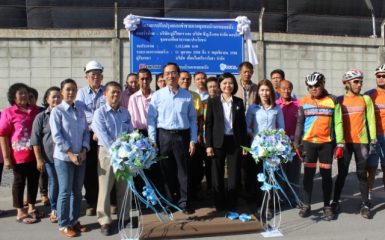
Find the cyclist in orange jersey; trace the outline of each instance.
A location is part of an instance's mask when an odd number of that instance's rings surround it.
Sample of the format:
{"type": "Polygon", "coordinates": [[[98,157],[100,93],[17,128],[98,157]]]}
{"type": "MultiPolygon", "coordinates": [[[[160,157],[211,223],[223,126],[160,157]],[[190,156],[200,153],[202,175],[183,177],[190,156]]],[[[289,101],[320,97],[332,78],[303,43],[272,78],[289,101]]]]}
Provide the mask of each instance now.
{"type": "Polygon", "coordinates": [[[356,172],[359,182],[359,188],[361,195],[361,201],[362,201],[360,213],[365,218],[371,218],[370,208],[369,204],[368,193],[367,170],[366,172],[369,144],[369,140],[373,145],[376,141],[376,129],[374,109],[373,103],[370,97],[365,95],[360,94],[363,83],[363,74],[360,70],[354,69],[344,73],[342,82],[345,86],[346,94],[337,98],[338,101],[341,106],[343,116],[345,148],[344,157],[338,160],[338,175],[335,184],[333,201],[331,205],[334,213],[338,215],[340,208],[340,196],[344,186],[345,180],[349,171],[349,167],[352,156],[354,154],[356,165],[356,172]]]}
{"type": "Polygon", "coordinates": [[[294,145],[300,155],[306,154],[303,159],[304,163],[303,194],[303,202],[299,214],[302,217],[308,217],[311,213],[311,199],[313,187],[313,179],[316,171],[318,158],[319,160],[319,166],[322,179],[322,186],[324,206],[323,211],[325,220],[333,220],[334,214],[330,206],[330,202],[333,184],[332,179],[332,167],[333,151],[336,141],[337,145],[335,155],[339,158],[343,156],[343,136],[342,119],[340,106],[337,102],[335,96],[329,94],[325,88],[325,78],[322,73],[314,72],[306,77],[305,81],[310,95],[304,97],[300,101],[294,145]]]}
{"type": "Polygon", "coordinates": [[[384,64],[377,67],[375,72],[377,88],[370,90],[365,93],[370,96],[374,104],[375,110],[376,125],[377,135],[377,142],[375,150],[375,154],[370,154],[368,162],[368,181],[369,199],[371,199],[373,185],[376,171],[377,171],[379,161],[381,162],[381,166],[383,174],[383,183],[385,188],[385,134],[385,64],[384,64]]]}

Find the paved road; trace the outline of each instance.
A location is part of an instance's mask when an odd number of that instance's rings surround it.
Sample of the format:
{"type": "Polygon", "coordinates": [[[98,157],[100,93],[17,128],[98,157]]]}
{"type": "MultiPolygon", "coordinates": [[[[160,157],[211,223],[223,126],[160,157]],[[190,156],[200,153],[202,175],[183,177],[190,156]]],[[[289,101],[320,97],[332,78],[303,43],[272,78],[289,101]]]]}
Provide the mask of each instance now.
{"type": "MultiPolygon", "coordinates": [[[[358,182],[354,173],[350,173],[347,179],[345,188],[342,197],[344,201],[342,204],[342,211],[337,220],[328,222],[321,219],[322,212],[320,180],[319,176],[315,179],[314,194],[314,204],[312,205],[313,215],[307,219],[298,218],[298,209],[287,210],[282,212],[282,221],[280,229],[284,236],[270,239],[307,240],[330,240],[334,239],[343,240],[362,240],[366,239],[375,240],[381,240],[385,239],[385,192],[382,185],[382,173],[379,172],[376,178],[376,186],[372,200],[374,217],[370,220],[364,219],[359,215],[360,197],[358,191],[358,182]]],[[[12,178],[8,171],[5,175],[3,184],[0,188],[0,209],[7,210],[7,215],[0,218],[0,240],[47,240],[66,239],[57,232],[57,225],[51,224],[47,218],[44,219],[39,223],[31,225],[19,224],[15,222],[15,210],[13,210],[11,202],[11,190],[9,182],[12,178]]],[[[82,223],[92,228],[90,232],[84,234],[76,239],[120,239],[118,234],[107,237],[102,236],[99,231],[97,222],[95,217],[84,217],[80,218],[82,223]]],[[[235,239],[239,240],[254,239],[266,239],[259,233],[241,235],[210,237],[200,238],[198,239],[219,240],[226,240],[235,239]]]]}

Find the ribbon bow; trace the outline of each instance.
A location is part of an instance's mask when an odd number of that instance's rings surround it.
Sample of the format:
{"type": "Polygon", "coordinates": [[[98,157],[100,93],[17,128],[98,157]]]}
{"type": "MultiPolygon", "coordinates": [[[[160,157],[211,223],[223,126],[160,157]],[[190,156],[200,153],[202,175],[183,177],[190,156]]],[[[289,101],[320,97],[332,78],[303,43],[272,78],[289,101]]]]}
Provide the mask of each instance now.
{"type": "Polygon", "coordinates": [[[137,16],[130,14],[128,15],[124,18],[123,22],[127,31],[135,31],[137,28],[137,26],[140,22],[140,18],[137,16]]]}
{"type": "Polygon", "coordinates": [[[237,32],[241,35],[243,35],[246,40],[248,55],[249,60],[253,65],[258,64],[258,60],[255,52],[253,48],[251,38],[250,27],[251,21],[245,16],[239,16],[234,20],[238,23],[237,28],[237,32]]]}

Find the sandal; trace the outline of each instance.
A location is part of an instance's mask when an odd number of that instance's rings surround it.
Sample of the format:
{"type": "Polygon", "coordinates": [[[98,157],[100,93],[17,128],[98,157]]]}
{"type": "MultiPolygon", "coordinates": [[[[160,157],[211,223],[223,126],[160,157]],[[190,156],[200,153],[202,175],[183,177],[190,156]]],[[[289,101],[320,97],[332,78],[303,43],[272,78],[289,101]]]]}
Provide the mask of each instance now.
{"type": "Polygon", "coordinates": [[[20,217],[16,217],[16,221],[19,223],[30,224],[36,223],[37,221],[38,220],[29,215],[24,215],[20,217]]]}
{"type": "Polygon", "coordinates": [[[28,215],[31,215],[29,216],[37,220],[45,217],[45,216],[44,212],[40,212],[36,209],[34,210],[33,211],[28,213],[28,215]]]}
{"type": "Polygon", "coordinates": [[[58,222],[57,215],[56,211],[54,209],[50,214],[50,215],[49,219],[51,223],[57,223],[58,222]]]}

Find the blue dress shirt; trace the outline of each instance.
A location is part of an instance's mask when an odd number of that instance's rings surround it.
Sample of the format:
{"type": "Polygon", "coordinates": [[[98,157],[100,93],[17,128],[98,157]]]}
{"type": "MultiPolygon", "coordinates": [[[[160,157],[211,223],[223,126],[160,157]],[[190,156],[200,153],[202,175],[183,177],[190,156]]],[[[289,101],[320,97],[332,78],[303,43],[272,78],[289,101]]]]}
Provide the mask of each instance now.
{"type": "Polygon", "coordinates": [[[268,109],[264,109],[261,105],[253,104],[249,106],[246,115],[247,130],[248,134],[254,137],[257,133],[264,130],[279,129],[285,129],[283,113],[281,108],[277,105],[268,109]]]}
{"type": "Polygon", "coordinates": [[[84,103],[86,107],[85,110],[86,117],[88,125],[90,125],[92,121],[95,110],[104,105],[105,105],[106,102],[104,94],[105,87],[102,84],[99,89],[96,93],[88,86],[79,89],[76,98],[76,100],[80,101],[84,103]]]}
{"type": "Polygon", "coordinates": [[[168,130],[181,130],[190,129],[190,141],[195,143],[197,140],[197,114],[195,110],[191,93],[185,89],[179,88],[175,94],[168,86],[155,92],[152,97],[148,112],[148,131],[150,139],[154,141],[156,140],[156,128],[162,128],[168,130]]]}
{"type": "Polygon", "coordinates": [[[55,144],[54,154],[53,155],[55,159],[66,161],[70,161],[66,152],[71,149],[74,154],[79,154],[83,148],[90,149],[90,136],[89,129],[84,111],[85,106],[80,102],[76,101],[74,105],[70,106],[69,104],[64,101],[52,109],[50,118],[49,122],[51,128],[52,138],[55,144]]]}
{"type": "Polygon", "coordinates": [[[131,122],[131,118],[129,113],[127,109],[122,106],[120,106],[118,110],[114,110],[107,102],[104,106],[102,106],[95,111],[91,126],[91,129],[95,132],[98,139],[98,145],[102,146],[107,149],[109,149],[113,142],[119,135],[121,133],[129,133],[133,131],[133,128],[131,122]]]}

